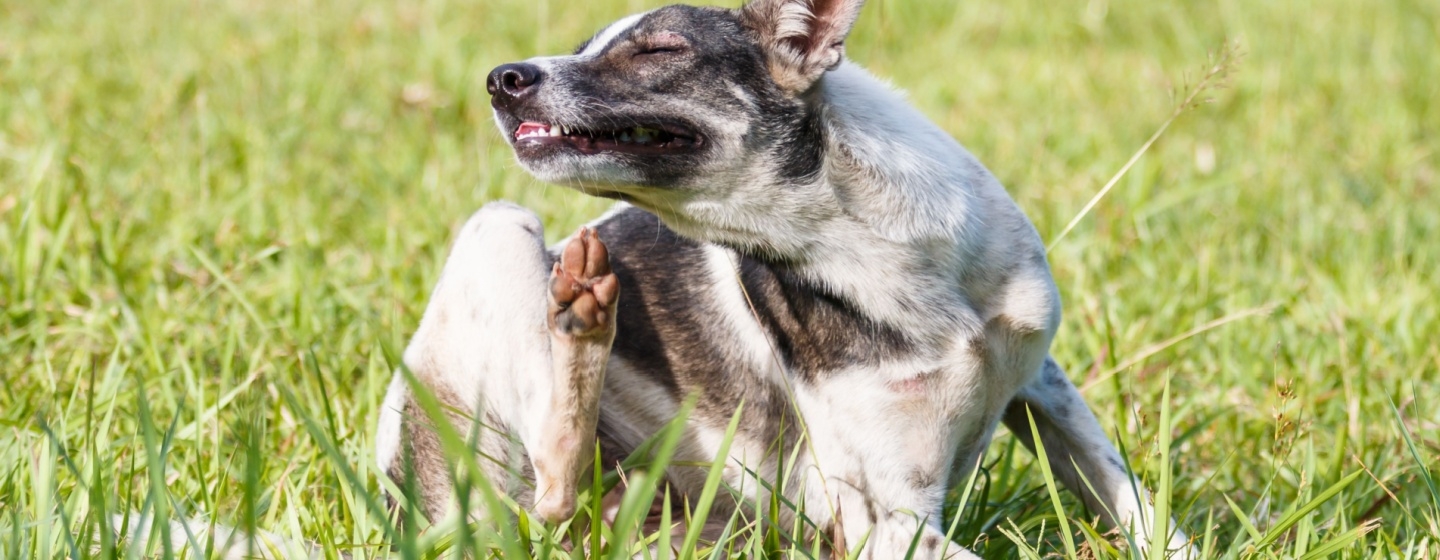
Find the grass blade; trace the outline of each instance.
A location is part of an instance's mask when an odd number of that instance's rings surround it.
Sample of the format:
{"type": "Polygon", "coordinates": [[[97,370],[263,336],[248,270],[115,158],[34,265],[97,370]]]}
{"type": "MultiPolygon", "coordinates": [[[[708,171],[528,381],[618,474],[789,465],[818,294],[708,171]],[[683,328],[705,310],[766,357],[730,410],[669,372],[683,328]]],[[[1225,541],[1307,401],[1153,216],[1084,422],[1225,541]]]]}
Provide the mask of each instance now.
{"type": "Polygon", "coordinates": [[[1167,554],[1169,541],[1171,516],[1172,474],[1171,454],[1172,424],[1170,402],[1170,379],[1167,373],[1162,391],[1161,404],[1161,411],[1158,429],[1158,440],[1160,478],[1157,485],[1153,490],[1154,502],[1154,512],[1150,536],[1150,547],[1148,552],[1150,560],[1164,560],[1167,554]]]}
{"type": "Polygon", "coordinates": [[[1284,516],[1271,527],[1267,531],[1263,537],[1256,543],[1256,547],[1265,547],[1277,541],[1293,526],[1312,512],[1332,499],[1364,474],[1364,470],[1357,470],[1331,486],[1313,499],[1303,505],[1293,512],[1284,516]]]}
{"type": "Polygon", "coordinates": [[[1435,508],[1435,512],[1440,518],[1440,491],[1437,487],[1435,477],[1418,450],[1403,417],[1391,399],[1388,403],[1394,416],[1403,440],[1411,456],[1415,462],[1421,478],[1424,482],[1432,501],[1431,505],[1435,508]]]}
{"type": "Polygon", "coordinates": [[[1026,411],[1031,431],[1031,435],[1034,442],[1035,452],[1050,499],[1059,523],[1063,543],[1068,558],[1077,558],[1077,553],[1073,536],[1070,530],[1068,519],[1059,496],[1057,483],[1052,472],[1049,459],[1032,413],[1027,403],[1026,411]]]}
{"type": "Polygon", "coordinates": [[[724,469],[729,460],[729,450],[735,437],[744,407],[743,402],[733,415],[728,425],[716,456],[710,467],[699,499],[696,504],[695,512],[683,542],[679,558],[691,558],[695,552],[697,544],[707,520],[721,482],[724,469]]]}

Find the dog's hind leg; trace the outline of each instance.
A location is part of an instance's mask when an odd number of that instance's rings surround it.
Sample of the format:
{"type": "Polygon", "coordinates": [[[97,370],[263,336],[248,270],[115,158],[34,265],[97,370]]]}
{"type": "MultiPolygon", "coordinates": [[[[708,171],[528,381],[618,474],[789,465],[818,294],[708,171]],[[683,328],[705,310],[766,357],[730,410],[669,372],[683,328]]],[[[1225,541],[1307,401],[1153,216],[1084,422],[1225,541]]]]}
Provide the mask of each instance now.
{"type": "MultiPolygon", "coordinates": [[[[480,467],[488,480],[519,499],[530,493],[529,485],[538,482],[542,492],[535,495],[537,513],[551,520],[573,512],[575,481],[592,445],[604,359],[614,332],[613,307],[618,288],[602,260],[603,249],[593,235],[579,241],[583,266],[565,278],[578,280],[579,288],[568,300],[554,288],[554,258],[545,250],[540,222],[532,213],[513,205],[498,203],[485,206],[468,221],[458,236],[418,328],[405,353],[405,364],[422,386],[447,407],[446,419],[464,435],[476,428],[480,467]],[[571,325],[593,321],[598,314],[606,319],[578,332],[571,325]],[[526,467],[533,467],[534,482],[517,478],[529,478],[526,467]]],[[[377,440],[377,458],[383,471],[399,484],[410,474],[418,483],[423,512],[436,522],[455,506],[451,467],[456,462],[444,455],[430,419],[421,410],[399,372],[381,411],[377,440]]]]}
{"type": "Polygon", "coordinates": [[[583,228],[561,246],[559,260],[552,267],[547,318],[551,342],[553,385],[549,407],[538,407],[531,427],[536,432],[526,444],[537,476],[534,511],[550,521],[568,519],[574,512],[578,479],[592,459],[605,370],[616,329],[616,307],[619,294],[619,284],[609,265],[607,250],[593,229],[583,228]]]}
{"type": "MultiPolygon", "coordinates": [[[[398,371],[382,408],[377,433],[377,459],[382,470],[403,489],[407,477],[413,480],[419,495],[410,496],[433,523],[441,520],[457,506],[452,474],[458,458],[445,452],[434,426],[438,422],[447,422],[463,436],[474,435],[481,456],[476,458],[482,474],[496,489],[517,496],[524,493],[525,482],[517,476],[524,461],[513,442],[526,421],[525,395],[538,392],[548,395],[549,387],[530,382],[547,379],[551,368],[546,319],[550,256],[545,252],[540,221],[529,211],[511,204],[492,203],[475,212],[458,233],[420,323],[404,354],[404,363],[420,386],[412,388],[398,371]],[[443,418],[430,418],[419,404],[415,391],[425,391],[441,403],[443,418]]],[[[464,513],[483,515],[490,512],[472,511],[464,513]]]]}
{"type": "Polygon", "coordinates": [[[1030,422],[1032,415],[1054,476],[1073,492],[1080,496],[1090,510],[1100,515],[1113,526],[1121,527],[1130,532],[1139,548],[1148,549],[1152,541],[1165,541],[1174,559],[1191,557],[1191,547],[1183,533],[1170,524],[1172,531],[1168,537],[1149,535],[1155,520],[1148,493],[1130,473],[1079,392],[1052,358],[1047,358],[1040,374],[1013,399],[1004,414],[1003,421],[1021,442],[1033,451],[1035,447],[1030,422]]]}

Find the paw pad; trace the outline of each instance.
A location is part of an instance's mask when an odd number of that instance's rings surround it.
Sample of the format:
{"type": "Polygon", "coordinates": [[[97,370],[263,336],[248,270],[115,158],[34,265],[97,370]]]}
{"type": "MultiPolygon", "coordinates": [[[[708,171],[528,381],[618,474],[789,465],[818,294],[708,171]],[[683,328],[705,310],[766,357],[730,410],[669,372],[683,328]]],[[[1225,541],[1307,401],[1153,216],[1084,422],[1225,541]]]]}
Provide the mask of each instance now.
{"type": "Polygon", "coordinates": [[[613,328],[615,304],[619,294],[619,284],[609,265],[608,251],[593,229],[582,228],[561,250],[561,258],[553,267],[551,277],[551,326],[559,332],[576,336],[595,336],[613,328]]]}

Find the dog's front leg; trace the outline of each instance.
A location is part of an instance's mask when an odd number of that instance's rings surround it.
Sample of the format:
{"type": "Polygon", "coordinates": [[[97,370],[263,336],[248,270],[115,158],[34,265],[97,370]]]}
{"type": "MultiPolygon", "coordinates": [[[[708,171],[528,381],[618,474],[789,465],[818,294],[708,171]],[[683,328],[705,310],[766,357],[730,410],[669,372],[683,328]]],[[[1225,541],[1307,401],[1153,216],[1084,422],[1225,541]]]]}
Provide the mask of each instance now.
{"type": "Polygon", "coordinates": [[[1078,391],[1053,359],[1044,361],[1041,373],[1012,400],[1003,417],[1005,424],[1031,450],[1035,449],[1030,422],[1032,416],[1048,457],[1051,470],[1057,479],[1082,498],[1091,511],[1098,513],[1109,523],[1129,531],[1140,549],[1148,549],[1155,541],[1166,542],[1172,558],[1189,558],[1194,554],[1186,536],[1171,523],[1171,535],[1150,535],[1155,520],[1148,493],[1130,473],[1078,391]]]}
{"type": "Polygon", "coordinates": [[[616,331],[616,305],[619,294],[618,281],[609,266],[607,249],[591,229],[584,228],[565,244],[551,272],[548,323],[551,339],[552,391],[546,404],[532,410],[532,433],[526,444],[536,475],[535,512],[548,520],[558,522],[574,514],[578,479],[591,462],[606,364],[616,331]]]}
{"type": "Polygon", "coordinates": [[[814,454],[813,465],[802,465],[806,483],[803,501],[808,517],[831,536],[832,541],[866,560],[935,559],[973,559],[978,558],[959,544],[948,541],[942,527],[941,512],[947,484],[949,461],[956,441],[982,439],[980,426],[990,423],[982,407],[967,408],[964,414],[948,422],[949,408],[933,395],[949,390],[938,385],[943,379],[927,366],[913,369],[924,373],[888,378],[868,370],[828,378],[827,383],[801,385],[795,390],[814,454]],[[956,430],[956,426],[976,426],[968,430],[956,430]]]}

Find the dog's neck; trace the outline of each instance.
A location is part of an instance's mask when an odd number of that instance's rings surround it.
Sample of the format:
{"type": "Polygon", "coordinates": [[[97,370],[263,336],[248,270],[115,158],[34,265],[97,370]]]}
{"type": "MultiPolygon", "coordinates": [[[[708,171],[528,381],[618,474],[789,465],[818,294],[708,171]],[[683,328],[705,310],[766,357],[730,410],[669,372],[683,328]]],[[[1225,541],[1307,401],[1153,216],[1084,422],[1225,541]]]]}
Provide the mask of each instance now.
{"type": "Polygon", "coordinates": [[[813,107],[824,129],[824,156],[819,173],[811,180],[776,184],[774,169],[742,169],[716,177],[717,187],[702,190],[710,194],[651,206],[651,210],[681,235],[727,247],[749,257],[789,271],[851,301],[866,314],[883,321],[900,324],[921,320],[929,326],[964,297],[956,289],[965,267],[984,243],[985,229],[971,218],[977,205],[990,206],[1009,199],[992,176],[961,146],[907,103],[903,96],[854,64],[845,64],[822,79],[813,107]]]}

